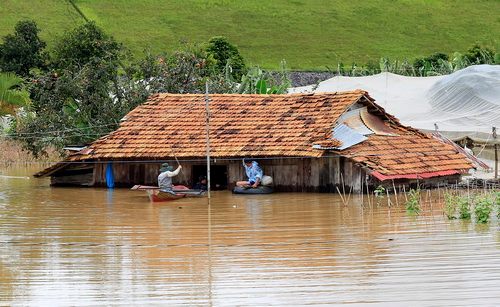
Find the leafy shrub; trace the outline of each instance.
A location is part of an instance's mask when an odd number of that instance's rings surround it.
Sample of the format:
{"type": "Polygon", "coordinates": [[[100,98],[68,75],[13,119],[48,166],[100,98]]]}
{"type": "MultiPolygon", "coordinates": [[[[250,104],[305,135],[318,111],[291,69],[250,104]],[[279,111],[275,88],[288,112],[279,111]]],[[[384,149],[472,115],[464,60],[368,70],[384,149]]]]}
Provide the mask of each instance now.
{"type": "Polygon", "coordinates": [[[495,53],[491,48],[481,46],[477,44],[475,45],[469,49],[465,55],[470,63],[474,65],[477,64],[492,64],[494,61],[495,57],[495,53]]]}
{"type": "Polygon", "coordinates": [[[0,73],[0,116],[11,115],[15,115],[18,108],[27,106],[29,103],[29,93],[22,88],[23,83],[23,79],[19,77],[12,73],[0,73]]]}
{"type": "Polygon", "coordinates": [[[273,76],[271,73],[264,71],[258,67],[254,67],[250,69],[246,74],[242,76],[240,85],[238,89],[238,93],[247,94],[283,94],[287,93],[287,89],[291,86],[291,82],[289,78],[287,69],[286,68],[286,62],[282,61],[280,65],[281,67],[280,73],[276,76],[273,76]]]}
{"type": "Polygon", "coordinates": [[[468,198],[464,196],[457,196],[456,199],[456,201],[458,205],[459,218],[462,219],[470,219],[471,217],[471,207],[468,198]]]}
{"type": "Polygon", "coordinates": [[[426,57],[420,58],[418,58],[414,61],[413,66],[419,73],[420,71],[420,75],[425,76],[429,74],[429,72],[440,66],[441,61],[448,61],[449,59],[448,55],[447,55],[443,53],[435,53],[431,55],[426,57]]]}
{"type": "Polygon", "coordinates": [[[495,196],[495,205],[497,214],[497,218],[500,219],[500,192],[496,192],[494,198],[495,196]]]}
{"type": "Polygon", "coordinates": [[[490,215],[493,209],[493,199],[489,196],[484,196],[480,197],[475,198],[475,206],[474,210],[476,218],[477,223],[486,223],[489,221],[490,215]]]}
{"type": "Polygon", "coordinates": [[[456,196],[450,193],[445,193],[444,197],[445,199],[444,212],[448,219],[456,219],[457,205],[456,196]]]}
{"type": "Polygon", "coordinates": [[[383,186],[379,185],[374,191],[374,194],[377,202],[377,206],[379,206],[381,203],[382,199],[384,196],[386,190],[383,186]]]}
{"type": "Polygon", "coordinates": [[[418,188],[417,190],[411,189],[408,194],[408,199],[406,203],[405,202],[406,211],[411,214],[419,214],[421,210],[420,203],[420,191],[418,188]]]}

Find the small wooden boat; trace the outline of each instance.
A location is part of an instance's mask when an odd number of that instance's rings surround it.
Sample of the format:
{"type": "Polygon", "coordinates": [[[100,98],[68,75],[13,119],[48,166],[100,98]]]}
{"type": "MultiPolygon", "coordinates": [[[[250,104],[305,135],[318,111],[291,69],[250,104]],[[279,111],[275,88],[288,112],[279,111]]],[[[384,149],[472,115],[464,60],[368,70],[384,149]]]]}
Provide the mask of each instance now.
{"type": "Polygon", "coordinates": [[[139,190],[146,191],[150,201],[155,202],[160,202],[171,201],[182,198],[189,197],[201,197],[205,195],[205,191],[202,190],[190,189],[188,187],[180,185],[174,186],[171,192],[163,191],[157,186],[152,186],[136,185],[130,189],[133,190],[139,190]]]}

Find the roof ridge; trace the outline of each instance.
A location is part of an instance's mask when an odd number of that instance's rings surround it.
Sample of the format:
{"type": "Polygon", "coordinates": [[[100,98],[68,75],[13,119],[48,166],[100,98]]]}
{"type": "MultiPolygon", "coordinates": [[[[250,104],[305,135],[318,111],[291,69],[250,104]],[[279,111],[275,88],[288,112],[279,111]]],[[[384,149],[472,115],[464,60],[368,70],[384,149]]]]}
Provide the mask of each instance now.
{"type": "MultiPolygon", "coordinates": [[[[275,97],[280,97],[303,96],[326,96],[348,94],[367,94],[367,91],[359,89],[354,90],[345,91],[325,92],[300,93],[273,94],[250,94],[228,93],[209,93],[209,97],[217,96],[240,97],[264,97],[268,96],[275,97]]],[[[207,94],[203,93],[157,93],[150,96],[150,98],[161,96],[162,97],[168,97],[166,96],[175,97],[203,97],[207,94]]]]}

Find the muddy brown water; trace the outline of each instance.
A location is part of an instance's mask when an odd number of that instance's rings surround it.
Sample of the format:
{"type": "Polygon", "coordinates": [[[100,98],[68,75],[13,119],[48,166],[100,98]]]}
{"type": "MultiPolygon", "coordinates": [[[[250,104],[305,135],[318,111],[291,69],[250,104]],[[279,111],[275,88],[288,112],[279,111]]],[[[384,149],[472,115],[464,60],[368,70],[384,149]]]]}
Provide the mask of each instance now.
{"type": "Polygon", "coordinates": [[[437,204],[426,207],[424,214],[417,217],[407,216],[402,207],[360,206],[360,197],[352,197],[348,206],[343,206],[339,196],[328,194],[284,194],[239,196],[224,192],[215,192],[209,208],[206,199],[187,199],[161,204],[151,204],[143,192],[86,188],[50,188],[47,180],[27,179],[34,168],[8,168],[0,171],[0,305],[66,306],[85,305],[178,305],[201,306],[328,305],[334,304],[400,306],[500,305],[500,244],[499,225],[496,219],[485,226],[478,226],[471,222],[449,221],[444,218],[437,204]]]}

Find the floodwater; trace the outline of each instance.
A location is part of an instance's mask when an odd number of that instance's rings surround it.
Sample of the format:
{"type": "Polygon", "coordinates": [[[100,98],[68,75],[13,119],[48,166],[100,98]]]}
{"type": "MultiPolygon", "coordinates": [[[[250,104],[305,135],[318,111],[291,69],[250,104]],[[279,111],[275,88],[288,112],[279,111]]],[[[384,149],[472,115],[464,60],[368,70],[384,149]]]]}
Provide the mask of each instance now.
{"type": "Polygon", "coordinates": [[[447,221],[436,204],[427,206],[421,216],[409,217],[400,206],[360,206],[360,197],[351,197],[349,206],[343,206],[339,196],[324,194],[285,194],[238,196],[225,192],[215,192],[209,208],[206,199],[184,199],[169,203],[151,204],[143,192],[119,189],[113,190],[85,188],[50,188],[47,180],[26,179],[35,169],[12,168],[0,171],[0,305],[66,306],[87,305],[166,305],[213,306],[326,305],[340,304],[394,306],[484,306],[500,304],[500,244],[499,225],[496,219],[484,226],[477,226],[473,222],[447,221]]]}

